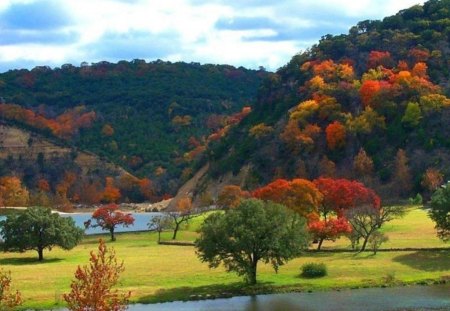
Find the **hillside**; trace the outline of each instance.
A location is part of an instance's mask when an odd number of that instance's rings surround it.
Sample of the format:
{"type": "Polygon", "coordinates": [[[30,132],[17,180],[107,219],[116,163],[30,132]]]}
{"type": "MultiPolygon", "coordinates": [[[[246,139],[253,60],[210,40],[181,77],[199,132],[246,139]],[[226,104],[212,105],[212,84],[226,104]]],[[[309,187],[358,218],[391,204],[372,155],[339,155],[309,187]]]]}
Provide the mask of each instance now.
{"type": "MultiPolygon", "coordinates": [[[[53,69],[43,66],[28,70],[12,70],[0,75],[0,118],[3,123],[37,133],[71,148],[88,151],[124,168],[140,178],[150,179],[155,194],[174,193],[183,181],[189,178],[197,166],[197,162],[209,141],[216,140],[223,136],[230,126],[239,122],[249,111],[246,107],[253,100],[262,79],[268,74],[262,70],[258,71],[224,65],[202,65],[195,63],[173,63],[160,61],[148,62],[136,59],[130,62],[122,61],[116,64],[105,62],[90,64],[84,63],[79,67],[68,64],[53,69]]],[[[2,151],[7,153],[15,150],[6,148],[2,151]]],[[[100,183],[104,183],[104,178],[99,178],[100,183]]],[[[66,168],[73,164],[68,162],[66,168]]],[[[115,180],[116,187],[119,182],[115,180]]]]}
{"type": "Polygon", "coordinates": [[[221,141],[207,149],[211,168],[192,190],[197,197],[208,195],[216,196],[220,189],[222,178],[231,174],[246,177],[232,182],[249,190],[278,178],[291,178],[298,177],[313,179],[322,176],[342,177],[359,180],[373,188],[386,200],[395,200],[412,196],[419,192],[427,197],[431,189],[450,176],[450,128],[450,78],[450,0],[430,0],[422,6],[417,5],[379,21],[363,21],[351,28],[348,34],[336,36],[326,35],[310,49],[292,57],[291,61],[264,81],[250,115],[221,141]],[[244,169],[247,174],[239,174],[244,169]]]}

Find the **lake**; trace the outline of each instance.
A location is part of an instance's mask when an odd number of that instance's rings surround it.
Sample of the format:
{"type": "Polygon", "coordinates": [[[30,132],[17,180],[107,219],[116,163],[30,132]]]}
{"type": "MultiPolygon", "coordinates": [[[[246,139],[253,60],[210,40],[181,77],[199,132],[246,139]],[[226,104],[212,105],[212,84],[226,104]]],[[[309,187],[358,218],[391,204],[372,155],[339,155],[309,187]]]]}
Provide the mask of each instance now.
{"type": "Polygon", "coordinates": [[[246,296],[220,299],[182,302],[178,301],[174,302],[154,304],[135,304],[129,306],[129,311],[224,311],[242,310],[247,311],[361,311],[412,310],[422,310],[426,308],[442,310],[450,310],[450,284],[445,285],[417,286],[386,288],[372,288],[336,291],[305,293],[293,293],[246,296]]]}
{"type": "MultiPolygon", "coordinates": [[[[155,212],[149,212],[147,213],[131,213],[135,219],[134,225],[127,227],[120,226],[116,227],[115,232],[122,232],[143,231],[148,230],[148,224],[151,218],[162,214],[155,212]]],[[[71,214],[62,214],[61,217],[71,217],[75,222],[77,226],[84,229],[84,222],[91,219],[91,213],[75,213],[71,214]]],[[[100,228],[90,228],[85,231],[87,235],[103,233],[109,233],[108,231],[104,231],[100,228]]],[[[0,216],[0,221],[7,218],[4,216],[0,216]]]]}

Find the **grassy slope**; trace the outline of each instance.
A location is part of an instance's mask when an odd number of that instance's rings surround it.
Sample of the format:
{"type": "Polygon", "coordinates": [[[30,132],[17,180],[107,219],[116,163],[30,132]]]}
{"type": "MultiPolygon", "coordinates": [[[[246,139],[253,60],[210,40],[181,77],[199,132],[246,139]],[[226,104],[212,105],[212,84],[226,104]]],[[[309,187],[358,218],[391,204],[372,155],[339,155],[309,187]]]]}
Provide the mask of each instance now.
{"type": "MultiPolygon", "coordinates": [[[[259,266],[259,287],[242,289],[241,278],[231,273],[225,273],[222,268],[211,270],[197,259],[193,246],[157,246],[155,233],[118,234],[118,241],[113,244],[119,258],[124,260],[126,268],[119,288],[132,291],[132,300],[136,302],[150,302],[189,298],[189,294],[217,294],[228,292],[233,294],[290,290],[329,289],[344,287],[372,286],[384,284],[388,278],[403,282],[416,282],[429,279],[450,278],[450,251],[416,252],[384,252],[373,256],[369,253],[358,254],[348,253],[310,253],[291,261],[280,269],[279,273],[275,274],[269,265],[259,266]],[[304,262],[326,262],[330,275],[321,279],[303,279],[298,277],[300,267],[304,262]]],[[[11,270],[14,284],[20,289],[25,300],[25,307],[43,307],[47,308],[63,304],[61,294],[67,291],[77,265],[87,263],[89,251],[96,249],[98,237],[87,237],[84,242],[73,250],[68,252],[57,248],[45,254],[45,261],[41,263],[35,262],[36,252],[16,253],[4,253],[0,255],[0,266],[7,270],[11,270]]],[[[386,225],[385,231],[392,239],[385,247],[414,247],[447,246],[435,237],[432,223],[421,209],[413,209],[405,218],[386,225]]],[[[180,233],[180,240],[193,240],[197,234],[193,231],[200,224],[198,219],[187,230],[180,233]]],[[[338,247],[346,247],[349,243],[344,239],[334,244],[338,247]]],[[[165,233],[164,238],[169,238],[171,233],[165,233]]],[[[334,246],[328,242],[327,247],[334,246]]]]}

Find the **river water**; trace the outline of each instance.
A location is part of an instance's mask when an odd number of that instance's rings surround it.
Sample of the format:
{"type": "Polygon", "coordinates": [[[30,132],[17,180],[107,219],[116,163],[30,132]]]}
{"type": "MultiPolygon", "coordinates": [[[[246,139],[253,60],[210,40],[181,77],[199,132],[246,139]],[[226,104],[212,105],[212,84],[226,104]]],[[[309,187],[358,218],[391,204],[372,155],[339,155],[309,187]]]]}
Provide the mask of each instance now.
{"type": "Polygon", "coordinates": [[[417,286],[386,288],[372,288],[336,291],[305,293],[294,293],[247,296],[220,299],[182,302],[178,301],[174,302],[153,304],[135,304],[129,306],[129,311],[231,311],[239,310],[246,311],[356,311],[415,310],[450,310],[450,284],[445,285],[417,286]]]}

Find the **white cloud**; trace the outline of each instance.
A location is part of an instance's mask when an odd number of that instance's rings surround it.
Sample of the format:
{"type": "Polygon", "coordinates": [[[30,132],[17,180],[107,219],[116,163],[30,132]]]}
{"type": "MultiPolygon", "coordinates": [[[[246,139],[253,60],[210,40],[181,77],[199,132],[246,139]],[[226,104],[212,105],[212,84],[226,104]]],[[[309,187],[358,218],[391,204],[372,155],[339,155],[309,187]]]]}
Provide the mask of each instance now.
{"type": "MultiPolygon", "coordinates": [[[[358,21],[366,19],[378,19],[423,1],[411,0],[358,0],[280,0],[276,1],[262,0],[166,0],[162,1],[148,0],[2,0],[0,4],[0,36],[2,29],[1,16],[13,8],[19,11],[27,5],[35,6],[53,1],[55,8],[50,12],[45,12],[51,17],[62,12],[69,15],[65,24],[58,25],[57,29],[36,29],[35,33],[12,40],[0,40],[0,70],[8,69],[11,64],[15,66],[22,61],[28,66],[32,64],[57,66],[67,62],[78,64],[82,61],[94,62],[104,59],[110,61],[118,61],[120,57],[152,59],[156,57],[165,60],[208,63],[228,63],[233,65],[256,68],[261,65],[273,70],[287,63],[294,54],[314,43],[323,35],[330,33],[336,34],[345,32],[358,21]],[[226,21],[235,23],[234,27],[226,27],[226,21]],[[219,28],[221,21],[225,23],[219,28]]],[[[8,35],[12,38],[19,33],[14,29],[8,29],[8,35]]],[[[20,24],[20,18],[15,18],[15,24],[20,24]]],[[[29,27],[30,23],[23,21],[29,27]]]]}

